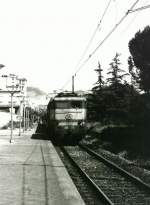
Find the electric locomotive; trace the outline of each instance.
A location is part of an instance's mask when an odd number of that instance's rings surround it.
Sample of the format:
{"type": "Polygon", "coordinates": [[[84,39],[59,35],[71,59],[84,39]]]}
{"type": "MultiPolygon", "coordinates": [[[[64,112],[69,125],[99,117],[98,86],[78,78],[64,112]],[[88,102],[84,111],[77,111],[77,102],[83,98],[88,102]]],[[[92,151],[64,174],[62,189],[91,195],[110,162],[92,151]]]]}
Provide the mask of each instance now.
{"type": "Polygon", "coordinates": [[[82,96],[80,96],[75,93],[60,93],[52,99],[49,103],[47,109],[47,120],[49,133],[51,137],[52,140],[57,143],[67,143],[72,144],[76,143],[83,137],[85,132],[86,112],[86,98],[82,96]]]}

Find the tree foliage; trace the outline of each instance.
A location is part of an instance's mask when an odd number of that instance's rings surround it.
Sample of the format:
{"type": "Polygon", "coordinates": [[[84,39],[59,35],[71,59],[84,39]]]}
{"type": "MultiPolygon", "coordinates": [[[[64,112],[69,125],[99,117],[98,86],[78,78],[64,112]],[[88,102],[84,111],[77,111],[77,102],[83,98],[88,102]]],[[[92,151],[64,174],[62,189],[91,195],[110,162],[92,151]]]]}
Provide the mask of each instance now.
{"type": "Polygon", "coordinates": [[[102,92],[104,85],[103,76],[102,71],[103,73],[103,69],[101,67],[100,62],[98,62],[98,68],[96,69],[95,70],[98,76],[98,78],[97,82],[96,82],[94,87],[92,89],[92,93],[88,95],[88,118],[91,120],[101,120],[104,110],[105,110],[101,102],[102,96],[102,92]]]}
{"type": "Polygon", "coordinates": [[[124,77],[128,75],[125,71],[121,69],[121,63],[119,58],[120,54],[116,53],[115,57],[113,58],[109,68],[108,72],[107,84],[103,79],[103,70],[98,62],[98,68],[94,70],[98,73],[98,79],[93,88],[92,93],[88,95],[88,119],[95,121],[99,121],[105,124],[111,123],[116,124],[123,124],[143,126],[149,126],[150,118],[150,98],[149,93],[141,94],[139,91],[138,86],[141,82],[141,72],[136,66],[133,58],[131,55],[128,59],[128,69],[131,76],[131,84],[127,83],[124,77]]]}
{"type": "Polygon", "coordinates": [[[116,54],[114,58],[113,58],[111,63],[110,64],[109,72],[107,74],[112,77],[108,77],[107,79],[107,82],[116,89],[117,88],[120,83],[121,85],[121,83],[123,79],[127,74],[128,73],[124,73],[126,72],[120,68],[121,63],[119,58],[121,54],[117,53],[116,54]]]}
{"type": "Polygon", "coordinates": [[[120,68],[121,63],[119,58],[120,54],[116,53],[115,57],[113,58],[111,63],[110,64],[111,67],[109,69],[108,75],[112,75],[108,78],[107,77],[107,82],[109,82],[110,83],[106,85],[106,84],[103,80],[102,70],[100,66],[100,62],[98,65],[98,69],[95,69],[98,75],[98,80],[95,87],[93,87],[92,92],[88,97],[88,106],[89,116],[93,119],[100,121],[118,121],[122,120],[126,118],[127,120],[127,107],[129,103],[129,96],[131,92],[131,88],[123,79],[126,74],[126,72],[120,68]]]}
{"type": "Polygon", "coordinates": [[[95,84],[97,85],[92,88],[93,92],[97,92],[97,91],[101,90],[104,85],[103,74],[102,76],[103,69],[101,67],[100,62],[98,62],[98,68],[96,69],[95,70],[98,75],[98,79],[96,83],[95,84]]]}
{"type": "Polygon", "coordinates": [[[129,49],[133,59],[135,65],[137,69],[138,77],[140,79],[138,79],[141,90],[145,90],[143,91],[148,92],[150,91],[150,27],[148,26],[142,31],[138,31],[135,35],[129,42],[129,49]]]}

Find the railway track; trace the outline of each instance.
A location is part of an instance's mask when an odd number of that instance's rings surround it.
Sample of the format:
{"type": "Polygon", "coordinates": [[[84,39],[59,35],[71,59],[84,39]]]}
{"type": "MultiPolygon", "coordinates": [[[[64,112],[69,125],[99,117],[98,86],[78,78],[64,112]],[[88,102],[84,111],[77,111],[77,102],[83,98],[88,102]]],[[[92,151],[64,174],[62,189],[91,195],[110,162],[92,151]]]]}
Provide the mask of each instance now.
{"type": "Polygon", "coordinates": [[[134,204],[135,205],[146,205],[150,204],[150,186],[138,178],[119,167],[115,164],[87,148],[82,146],[78,146],[74,147],[63,147],[62,150],[65,154],[70,159],[72,163],[77,169],[84,178],[89,185],[91,189],[95,190],[96,194],[103,204],[126,205],[134,204]]]}

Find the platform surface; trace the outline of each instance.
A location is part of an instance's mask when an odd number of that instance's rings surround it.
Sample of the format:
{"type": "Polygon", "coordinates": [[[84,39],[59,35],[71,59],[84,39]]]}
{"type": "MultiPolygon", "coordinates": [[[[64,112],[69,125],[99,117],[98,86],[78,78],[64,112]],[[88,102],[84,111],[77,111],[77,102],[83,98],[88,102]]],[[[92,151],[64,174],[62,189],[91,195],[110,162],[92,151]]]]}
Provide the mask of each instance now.
{"type": "Polygon", "coordinates": [[[19,137],[17,131],[14,132],[12,143],[9,143],[9,136],[10,138],[9,130],[0,130],[0,195],[0,205],[85,205],[75,186],[69,176],[66,170],[55,149],[50,141],[39,140],[31,139],[31,136],[35,130],[27,131],[19,137]]]}

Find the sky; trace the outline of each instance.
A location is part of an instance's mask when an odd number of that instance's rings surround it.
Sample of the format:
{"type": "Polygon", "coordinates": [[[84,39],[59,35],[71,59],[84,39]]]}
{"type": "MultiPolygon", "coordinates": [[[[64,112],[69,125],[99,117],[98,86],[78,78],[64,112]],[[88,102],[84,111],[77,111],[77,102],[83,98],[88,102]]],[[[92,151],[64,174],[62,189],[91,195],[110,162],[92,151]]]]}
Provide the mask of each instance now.
{"type": "MultiPolygon", "coordinates": [[[[127,70],[127,59],[129,55],[128,46],[129,40],[134,37],[135,33],[139,30],[143,30],[145,26],[150,25],[150,9],[143,10],[138,12],[130,13],[121,24],[103,44],[91,58],[87,62],[82,68],[81,65],[102,41],[111,30],[120,20],[135,1],[136,0],[112,0],[109,7],[91,44],[84,58],[82,58],[84,51],[88,44],[98,24],[109,1],[91,0],[24,0],[0,0],[0,63],[6,66],[0,71],[1,75],[11,73],[27,79],[28,86],[37,87],[47,93],[51,93],[55,90],[60,91],[62,88],[66,90],[71,90],[71,77],[79,70],[75,78],[75,90],[90,90],[98,79],[95,70],[99,60],[105,76],[113,57],[117,52],[121,53],[122,68],[127,70]]],[[[140,0],[135,7],[136,8],[150,4],[150,0],[140,0]]],[[[2,79],[0,83],[5,83],[2,79]]]]}

